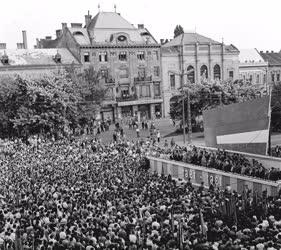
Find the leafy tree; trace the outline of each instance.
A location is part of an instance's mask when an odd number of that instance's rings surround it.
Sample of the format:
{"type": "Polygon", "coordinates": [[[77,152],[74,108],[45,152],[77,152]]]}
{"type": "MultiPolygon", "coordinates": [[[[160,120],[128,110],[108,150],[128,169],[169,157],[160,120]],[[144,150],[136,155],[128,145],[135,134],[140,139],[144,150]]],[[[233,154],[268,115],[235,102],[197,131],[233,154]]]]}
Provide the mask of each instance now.
{"type": "Polygon", "coordinates": [[[174,38],[175,38],[180,35],[184,33],[184,30],[182,26],[181,25],[177,25],[174,30],[174,38]]]}
{"type": "Polygon", "coordinates": [[[77,72],[72,68],[61,72],[35,76],[25,76],[21,75],[13,76],[0,76],[0,100],[1,104],[0,111],[0,137],[14,137],[16,136],[25,137],[31,134],[45,133],[58,134],[64,133],[64,129],[69,126],[75,128],[79,121],[85,123],[89,122],[102,102],[106,93],[106,89],[100,80],[100,76],[95,72],[93,68],[88,68],[81,72],[77,72]]]}
{"type": "MultiPolygon", "coordinates": [[[[193,129],[197,124],[196,120],[202,115],[203,110],[216,107],[220,105],[225,105],[233,103],[241,102],[248,99],[254,98],[261,95],[265,93],[264,88],[248,84],[243,84],[237,81],[238,82],[226,82],[219,84],[215,83],[195,84],[191,84],[187,87],[190,94],[190,98],[191,116],[193,129]]],[[[171,99],[170,111],[170,115],[172,119],[178,120],[182,121],[182,112],[183,114],[182,105],[183,95],[179,94],[181,95],[175,96],[171,99]]],[[[185,105],[185,113],[186,125],[187,123],[187,96],[185,93],[184,97],[185,105]]]]}
{"type": "Polygon", "coordinates": [[[96,115],[99,111],[108,89],[105,87],[105,83],[104,79],[98,71],[97,73],[91,65],[89,68],[85,68],[82,72],[77,72],[72,68],[67,70],[68,74],[72,80],[75,84],[81,96],[82,100],[78,106],[80,115],[79,119],[81,123],[90,122],[96,115]]]}

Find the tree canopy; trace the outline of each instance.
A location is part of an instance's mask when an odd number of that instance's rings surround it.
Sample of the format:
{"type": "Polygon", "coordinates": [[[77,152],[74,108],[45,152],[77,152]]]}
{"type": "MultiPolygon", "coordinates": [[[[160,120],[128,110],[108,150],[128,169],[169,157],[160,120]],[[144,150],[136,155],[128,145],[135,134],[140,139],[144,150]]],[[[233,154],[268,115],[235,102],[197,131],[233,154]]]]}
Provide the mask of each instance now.
{"type": "MultiPolygon", "coordinates": [[[[203,110],[215,107],[221,105],[226,105],[234,103],[241,102],[246,100],[255,98],[262,95],[266,93],[265,88],[257,85],[243,84],[240,82],[235,82],[227,81],[229,82],[217,83],[213,83],[207,82],[203,84],[192,84],[188,85],[188,90],[190,94],[191,117],[193,126],[197,123],[196,121],[202,114],[203,110]]],[[[170,115],[172,119],[178,120],[182,120],[182,112],[183,114],[182,106],[182,102],[183,98],[181,94],[173,97],[170,102],[170,115]]],[[[184,97],[185,105],[185,118],[187,121],[187,96],[185,93],[184,97]]]]}
{"type": "Polygon", "coordinates": [[[75,128],[81,119],[86,123],[95,117],[93,114],[89,115],[90,111],[94,113],[104,97],[106,89],[99,84],[98,78],[96,72],[92,69],[88,69],[80,73],[71,70],[55,73],[51,73],[34,77],[20,75],[14,76],[6,76],[0,78],[0,100],[1,104],[0,113],[0,137],[24,137],[31,134],[46,133],[63,133],[66,127],[75,128]]]}
{"type": "Polygon", "coordinates": [[[180,35],[184,33],[184,30],[182,26],[181,25],[177,25],[174,30],[174,38],[175,38],[180,35]]]}

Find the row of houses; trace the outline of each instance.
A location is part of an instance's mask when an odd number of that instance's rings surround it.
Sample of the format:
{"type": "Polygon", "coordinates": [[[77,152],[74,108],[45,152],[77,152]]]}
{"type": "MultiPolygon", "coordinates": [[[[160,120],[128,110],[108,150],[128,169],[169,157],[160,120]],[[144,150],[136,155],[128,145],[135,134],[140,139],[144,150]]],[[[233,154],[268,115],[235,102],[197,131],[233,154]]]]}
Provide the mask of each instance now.
{"type": "Polygon", "coordinates": [[[0,74],[23,73],[40,74],[50,71],[56,71],[71,66],[80,69],[91,66],[102,75],[103,84],[108,88],[107,95],[103,103],[100,114],[102,119],[119,119],[135,116],[139,118],[153,119],[156,115],[169,116],[170,106],[170,100],[173,96],[178,94],[178,90],[182,83],[180,74],[184,74],[183,82],[191,84],[207,81],[223,81],[240,79],[255,84],[265,84],[272,81],[280,81],[281,61],[281,53],[267,52],[259,52],[255,49],[247,50],[239,50],[232,44],[228,45],[214,40],[194,32],[184,33],[168,41],[163,39],[159,44],[146,27],[142,23],[135,26],[122,17],[120,13],[112,12],[100,12],[92,18],[89,12],[85,17],[85,23],[73,23],[69,25],[62,23],[61,28],[56,31],[56,38],[48,36],[43,39],[37,39],[37,43],[34,49],[27,49],[26,32],[23,32],[23,43],[17,43],[17,50],[7,50],[5,43],[0,43],[0,74]]]}

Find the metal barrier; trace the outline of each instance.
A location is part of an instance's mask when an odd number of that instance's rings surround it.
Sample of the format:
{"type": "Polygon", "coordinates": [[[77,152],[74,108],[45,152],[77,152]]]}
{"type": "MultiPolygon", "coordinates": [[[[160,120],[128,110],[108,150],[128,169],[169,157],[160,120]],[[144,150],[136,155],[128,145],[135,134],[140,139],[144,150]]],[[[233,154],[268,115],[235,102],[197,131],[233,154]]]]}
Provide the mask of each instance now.
{"type": "Polygon", "coordinates": [[[153,174],[155,172],[159,174],[169,175],[176,179],[183,179],[181,180],[186,181],[190,178],[191,183],[196,186],[200,186],[203,181],[204,185],[207,189],[211,184],[224,190],[227,186],[231,186],[232,190],[234,190],[241,194],[245,189],[245,185],[247,185],[249,190],[256,191],[261,195],[263,191],[267,190],[267,194],[270,196],[277,196],[281,186],[281,181],[276,182],[238,174],[234,173],[226,172],[219,170],[214,169],[201,166],[194,165],[187,163],[157,158],[149,156],[148,158],[150,161],[150,170],[153,174]]]}

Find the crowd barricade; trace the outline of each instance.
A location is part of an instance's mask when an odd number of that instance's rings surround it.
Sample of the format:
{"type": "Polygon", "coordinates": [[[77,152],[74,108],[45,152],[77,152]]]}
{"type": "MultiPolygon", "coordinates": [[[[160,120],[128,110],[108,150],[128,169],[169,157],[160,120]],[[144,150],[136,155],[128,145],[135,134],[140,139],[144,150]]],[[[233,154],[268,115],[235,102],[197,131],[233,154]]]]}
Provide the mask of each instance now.
{"type": "Polygon", "coordinates": [[[153,173],[168,175],[175,179],[180,179],[186,181],[190,178],[191,183],[196,186],[200,186],[204,181],[204,187],[208,188],[212,183],[215,188],[225,189],[227,186],[231,186],[231,189],[237,191],[240,195],[245,189],[245,185],[249,189],[253,191],[257,191],[258,194],[262,194],[263,191],[267,190],[267,194],[270,196],[277,196],[281,186],[281,181],[276,181],[264,180],[259,178],[251,177],[234,173],[225,172],[220,170],[195,165],[183,162],[181,162],[148,156],[150,163],[150,171],[153,173]]]}
{"type": "MultiPolygon", "coordinates": [[[[250,153],[233,151],[229,150],[225,150],[225,151],[233,154],[234,153],[236,153],[242,155],[246,158],[251,161],[254,159],[258,161],[260,164],[261,162],[263,166],[268,169],[275,168],[280,169],[281,171],[281,158],[263,155],[255,154],[250,153]]],[[[217,150],[219,149],[210,147],[198,146],[196,145],[197,148],[200,149],[209,151],[214,152],[219,151],[217,150]]]]}

